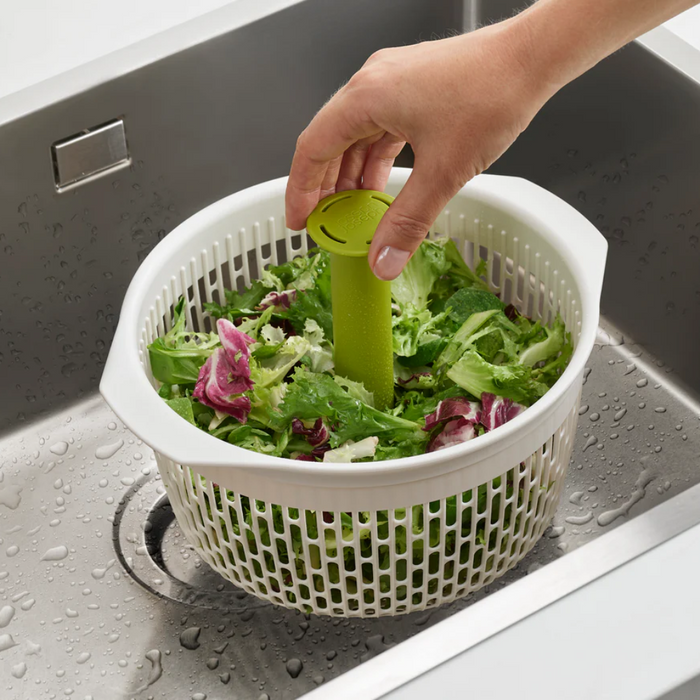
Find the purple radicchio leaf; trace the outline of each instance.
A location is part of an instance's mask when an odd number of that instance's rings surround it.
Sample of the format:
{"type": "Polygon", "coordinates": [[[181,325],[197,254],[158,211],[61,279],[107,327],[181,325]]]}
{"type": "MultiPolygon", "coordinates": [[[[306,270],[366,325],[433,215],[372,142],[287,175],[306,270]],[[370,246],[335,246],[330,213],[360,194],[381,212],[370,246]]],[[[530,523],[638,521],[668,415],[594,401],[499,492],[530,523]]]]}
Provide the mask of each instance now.
{"type": "Polygon", "coordinates": [[[198,401],[218,411],[232,416],[242,423],[247,422],[247,416],[251,409],[250,398],[241,395],[255,386],[250,377],[249,357],[250,351],[248,345],[255,341],[239,330],[228,320],[220,319],[216,325],[222,345],[207,360],[200,370],[193,396],[198,401]]]}
{"type": "Polygon", "coordinates": [[[246,380],[249,384],[248,389],[252,389],[253,384],[250,380],[250,369],[249,364],[250,350],[248,346],[255,342],[252,338],[234,326],[234,324],[225,319],[219,319],[217,323],[217,329],[219,337],[231,368],[232,375],[246,380]]]}
{"type": "Polygon", "coordinates": [[[442,431],[433,438],[428,445],[427,452],[432,452],[454,446],[470,440],[475,437],[475,430],[473,422],[461,416],[446,423],[442,431]]]}
{"type": "Polygon", "coordinates": [[[453,418],[461,417],[472,423],[478,423],[481,419],[481,405],[477,402],[472,402],[462,397],[455,397],[442,400],[438,404],[436,410],[432,413],[426,416],[424,430],[430,431],[437,425],[453,418]]]}
{"type": "Polygon", "coordinates": [[[308,442],[312,447],[317,448],[323,445],[328,441],[330,434],[321,417],[318,417],[312,427],[307,428],[301,420],[297,418],[292,419],[292,433],[305,436],[308,442]]]}
{"type": "Polygon", "coordinates": [[[260,302],[257,308],[263,310],[269,307],[273,307],[277,309],[286,309],[290,308],[291,303],[296,300],[297,290],[293,289],[289,290],[285,290],[281,292],[273,291],[267,294],[260,302]]]}
{"type": "Polygon", "coordinates": [[[521,315],[517,308],[512,304],[508,304],[504,309],[504,313],[509,320],[515,322],[521,315]]]}
{"type": "Polygon", "coordinates": [[[482,410],[480,422],[488,432],[502,425],[511,420],[525,410],[525,407],[512,401],[511,399],[499,397],[486,392],[482,394],[482,410]]]}

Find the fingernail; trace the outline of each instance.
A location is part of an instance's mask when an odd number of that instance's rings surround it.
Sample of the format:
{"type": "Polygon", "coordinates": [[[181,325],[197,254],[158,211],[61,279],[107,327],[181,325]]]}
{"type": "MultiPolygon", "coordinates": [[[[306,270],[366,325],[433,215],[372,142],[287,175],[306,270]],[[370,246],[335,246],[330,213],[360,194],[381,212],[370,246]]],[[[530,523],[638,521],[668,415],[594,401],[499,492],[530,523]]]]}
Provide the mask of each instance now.
{"type": "Polygon", "coordinates": [[[410,252],[408,251],[388,246],[385,246],[380,252],[375,262],[373,270],[375,276],[381,280],[388,281],[392,280],[400,274],[407,262],[410,256],[410,252]]]}

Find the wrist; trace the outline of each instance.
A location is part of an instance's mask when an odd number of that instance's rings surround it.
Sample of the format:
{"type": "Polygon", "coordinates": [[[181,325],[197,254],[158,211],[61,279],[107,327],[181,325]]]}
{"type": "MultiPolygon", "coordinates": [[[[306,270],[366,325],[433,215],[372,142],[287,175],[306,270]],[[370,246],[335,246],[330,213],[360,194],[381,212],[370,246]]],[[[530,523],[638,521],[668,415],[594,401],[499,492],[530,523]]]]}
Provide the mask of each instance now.
{"type": "MultiPolygon", "coordinates": [[[[484,63],[496,78],[503,96],[516,108],[526,111],[536,111],[571,79],[561,65],[552,65],[548,56],[552,50],[544,45],[539,22],[530,21],[527,10],[515,16],[477,30],[483,40],[481,44],[484,63]]],[[[462,36],[465,41],[465,46],[469,46],[470,33],[462,36]]]]}
{"type": "Polygon", "coordinates": [[[587,71],[619,46],[610,47],[606,32],[600,29],[603,18],[592,12],[583,17],[575,7],[576,3],[563,2],[555,0],[541,0],[510,20],[508,28],[513,38],[518,37],[519,49],[535,82],[545,91],[549,93],[547,99],[567,84],[587,71]]]}
{"type": "Polygon", "coordinates": [[[528,89],[538,96],[543,104],[577,75],[574,66],[575,62],[571,56],[560,55],[558,43],[552,36],[556,31],[547,31],[546,17],[533,16],[532,7],[503,22],[504,40],[512,55],[512,61],[518,65],[523,79],[528,89]]]}

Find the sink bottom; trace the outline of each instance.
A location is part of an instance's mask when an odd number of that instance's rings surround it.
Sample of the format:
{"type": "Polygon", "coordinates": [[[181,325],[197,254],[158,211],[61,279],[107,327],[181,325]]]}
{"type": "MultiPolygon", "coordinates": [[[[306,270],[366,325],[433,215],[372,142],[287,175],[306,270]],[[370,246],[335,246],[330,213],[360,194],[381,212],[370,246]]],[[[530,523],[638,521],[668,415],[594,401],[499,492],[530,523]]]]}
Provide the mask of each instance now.
{"type": "Polygon", "coordinates": [[[268,604],[250,597],[247,593],[223,578],[206,564],[186,540],[179,527],[158,473],[141,477],[124,495],[116,511],[113,526],[113,541],[120,563],[130,576],[152,594],[178,603],[220,611],[242,612],[268,604]]]}
{"type": "Polygon", "coordinates": [[[198,692],[213,697],[228,691],[244,698],[295,698],[396,644],[591,541],[699,482],[700,411],[692,396],[675,381],[674,372],[603,322],[586,374],[576,443],[562,498],[551,528],[519,566],[486,588],[462,600],[428,612],[392,618],[361,620],[315,618],[260,602],[219,577],[191,549],[175,522],[150,450],[121,426],[98,396],[6,437],[0,444],[0,626],[0,654],[11,696],[105,698],[190,697],[198,692]]]}

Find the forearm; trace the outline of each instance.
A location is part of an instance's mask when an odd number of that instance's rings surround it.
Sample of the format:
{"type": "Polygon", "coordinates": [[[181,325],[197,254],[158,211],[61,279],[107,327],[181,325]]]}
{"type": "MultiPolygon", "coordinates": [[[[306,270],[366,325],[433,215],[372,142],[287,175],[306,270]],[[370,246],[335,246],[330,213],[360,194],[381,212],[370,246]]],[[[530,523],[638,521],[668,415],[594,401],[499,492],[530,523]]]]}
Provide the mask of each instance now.
{"type": "Polygon", "coordinates": [[[601,60],[639,36],[694,5],[698,4],[699,0],[541,0],[510,21],[515,32],[528,43],[529,60],[533,71],[549,84],[553,92],[591,68],[601,60]]]}
{"type": "Polygon", "coordinates": [[[298,141],[287,189],[287,224],[301,230],[314,207],[328,194],[348,189],[384,189],[395,158],[407,141],[416,155],[413,173],[378,226],[369,254],[370,267],[381,280],[395,279],[450,198],[472,178],[490,167],[528,125],[539,110],[560,88],[633,39],[693,5],[700,0],[540,0],[515,17],[460,36],[377,52],[314,118],[298,141]]]}

